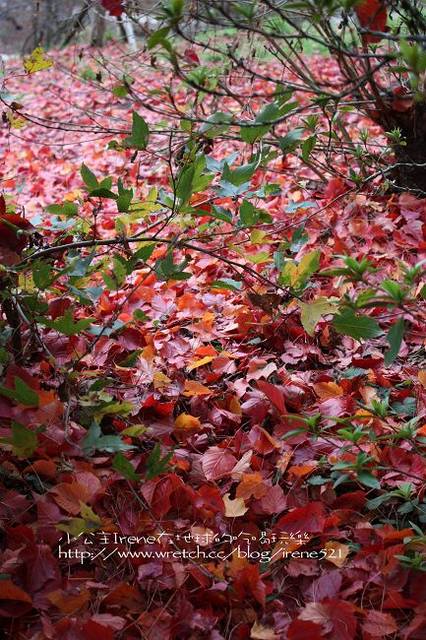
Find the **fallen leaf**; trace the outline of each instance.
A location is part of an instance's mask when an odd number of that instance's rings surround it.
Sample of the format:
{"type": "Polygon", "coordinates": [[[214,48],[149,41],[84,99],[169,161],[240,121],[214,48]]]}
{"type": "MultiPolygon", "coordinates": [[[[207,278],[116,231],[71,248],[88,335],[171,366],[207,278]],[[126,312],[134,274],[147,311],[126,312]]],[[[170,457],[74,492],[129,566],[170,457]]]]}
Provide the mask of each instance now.
{"type": "Polygon", "coordinates": [[[186,380],[184,388],[183,395],[189,397],[193,396],[210,395],[212,394],[212,391],[202,384],[196,381],[190,380],[186,380]]]}
{"type": "Polygon", "coordinates": [[[250,632],[250,637],[254,640],[277,640],[278,636],[275,633],[273,628],[265,626],[261,624],[256,621],[253,625],[250,632]]]}
{"type": "Polygon", "coordinates": [[[244,515],[248,510],[245,504],[244,499],[240,498],[230,499],[230,494],[228,493],[223,496],[223,500],[225,505],[225,516],[234,518],[235,517],[240,517],[244,515]]]}

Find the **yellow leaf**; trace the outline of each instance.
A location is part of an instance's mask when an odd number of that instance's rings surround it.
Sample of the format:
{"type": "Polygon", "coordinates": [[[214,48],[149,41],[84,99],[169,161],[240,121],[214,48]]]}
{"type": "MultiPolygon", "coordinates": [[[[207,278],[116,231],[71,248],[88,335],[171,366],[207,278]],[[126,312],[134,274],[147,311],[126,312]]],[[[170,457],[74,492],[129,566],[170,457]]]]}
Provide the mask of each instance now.
{"type": "Polygon", "coordinates": [[[153,384],[155,389],[161,389],[168,386],[171,382],[171,380],[168,376],[161,372],[155,372],[153,375],[153,384]]]}
{"type": "Polygon", "coordinates": [[[216,356],[205,356],[205,357],[193,362],[186,367],[187,371],[191,371],[196,368],[200,367],[211,362],[211,361],[215,359],[216,356]]]}
{"type": "Polygon", "coordinates": [[[313,336],[315,331],[315,327],[323,315],[335,313],[337,309],[334,303],[324,297],[319,297],[311,303],[298,302],[301,312],[301,322],[303,327],[308,334],[308,335],[313,336]]]}
{"type": "Polygon", "coordinates": [[[144,425],[140,424],[130,426],[122,431],[121,432],[122,435],[127,435],[131,437],[138,437],[143,434],[146,430],[147,429],[144,425]]]}
{"type": "Polygon", "coordinates": [[[196,381],[190,380],[186,380],[184,390],[182,395],[189,397],[194,396],[205,395],[209,395],[213,392],[202,384],[196,381]]]}
{"type": "Polygon", "coordinates": [[[186,413],[182,413],[176,418],[175,423],[175,428],[181,430],[185,430],[200,429],[201,425],[199,418],[186,413]]]}
{"type": "Polygon", "coordinates": [[[284,284],[288,284],[293,287],[300,286],[318,269],[319,265],[320,253],[317,249],[304,256],[298,264],[294,261],[287,261],[281,273],[281,278],[284,284]]]}
{"type": "Polygon", "coordinates": [[[97,514],[92,510],[90,506],[87,505],[80,501],[80,512],[82,517],[85,521],[88,527],[92,528],[95,526],[101,526],[101,520],[97,514]]]}
{"type": "Polygon", "coordinates": [[[340,567],[344,565],[346,561],[346,559],[350,552],[350,547],[339,542],[331,540],[326,543],[324,547],[327,551],[327,560],[335,565],[335,566],[340,567]]]}
{"type": "Polygon", "coordinates": [[[246,506],[243,498],[235,498],[234,500],[230,499],[230,493],[228,493],[223,496],[223,500],[225,507],[225,517],[241,517],[246,513],[248,509],[246,506]]]}
{"type": "Polygon", "coordinates": [[[26,72],[30,74],[50,67],[53,65],[53,61],[46,57],[45,53],[42,47],[37,47],[28,57],[24,58],[23,66],[26,72]]]}
{"type": "Polygon", "coordinates": [[[279,637],[275,633],[273,628],[264,626],[256,621],[251,629],[250,638],[254,640],[275,640],[279,637]]]}
{"type": "Polygon", "coordinates": [[[19,116],[10,110],[6,115],[8,121],[12,129],[20,129],[24,127],[27,123],[25,119],[19,116]]]}
{"type": "Polygon", "coordinates": [[[257,229],[256,229],[251,232],[250,237],[251,244],[260,244],[270,242],[270,240],[267,236],[267,232],[257,229]]]}
{"type": "Polygon", "coordinates": [[[269,262],[273,261],[272,260],[272,259],[268,252],[264,251],[253,255],[247,255],[246,253],[246,256],[251,263],[255,264],[259,264],[269,262]]]}
{"type": "Polygon", "coordinates": [[[64,195],[63,200],[67,202],[72,202],[78,199],[82,196],[82,191],[78,189],[74,189],[76,190],[71,191],[64,195]]]}

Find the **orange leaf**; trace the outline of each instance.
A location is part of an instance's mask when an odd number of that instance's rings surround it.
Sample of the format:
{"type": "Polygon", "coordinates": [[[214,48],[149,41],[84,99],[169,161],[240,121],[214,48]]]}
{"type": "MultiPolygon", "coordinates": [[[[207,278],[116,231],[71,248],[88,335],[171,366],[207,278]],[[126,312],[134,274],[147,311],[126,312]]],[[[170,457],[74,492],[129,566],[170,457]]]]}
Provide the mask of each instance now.
{"type": "Polygon", "coordinates": [[[236,493],[237,498],[250,499],[252,496],[258,499],[264,496],[268,492],[268,487],[264,483],[262,475],[258,472],[243,474],[242,479],[237,488],[236,493]]]}
{"type": "Polygon", "coordinates": [[[7,580],[0,580],[0,600],[12,600],[30,603],[31,605],[32,600],[29,594],[28,594],[19,587],[14,584],[11,580],[5,579],[7,580]]]}
{"type": "Polygon", "coordinates": [[[207,356],[211,356],[216,357],[218,354],[217,350],[211,345],[205,345],[198,347],[195,351],[195,355],[199,356],[200,357],[207,356]]]}
{"type": "Polygon", "coordinates": [[[310,474],[317,466],[318,463],[312,462],[304,464],[296,465],[291,466],[288,470],[288,473],[294,476],[299,477],[303,477],[310,474]]]}
{"type": "Polygon", "coordinates": [[[324,400],[335,397],[342,396],[344,392],[343,388],[337,384],[333,382],[321,382],[313,385],[314,390],[321,400],[324,400]]]}
{"type": "Polygon", "coordinates": [[[186,413],[182,413],[176,418],[175,423],[175,428],[181,430],[198,430],[201,426],[200,420],[196,417],[186,413]]]}
{"type": "Polygon", "coordinates": [[[184,390],[182,395],[189,397],[193,396],[208,395],[212,394],[212,391],[202,384],[196,381],[190,380],[186,380],[184,390]]]}
{"type": "Polygon", "coordinates": [[[53,498],[60,507],[73,515],[76,515],[80,513],[81,506],[80,501],[86,503],[91,496],[91,493],[86,486],[77,482],[73,482],[71,483],[62,483],[58,485],[50,491],[54,494],[53,498]]]}
{"type": "Polygon", "coordinates": [[[153,384],[155,389],[162,389],[166,387],[171,383],[171,379],[166,375],[160,371],[158,371],[153,374],[153,384]]]}
{"type": "Polygon", "coordinates": [[[425,369],[418,371],[418,377],[419,381],[424,388],[426,388],[426,369],[425,369]]]}
{"type": "Polygon", "coordinates": [[[56,479],[57,471],[55,463],[51,460],[41,460],[36,460],[31,464],[26,467],[23,471],[23,473],[32,473],[36,472],[40,476],[51,479],[56,479]]]}
{"type": "Polygon", "coordinates": [[[48,600],[65,614],[70,614],[74,613],[83,607],[90,599],[90,593],[88,590],[84,590],[80,593],[76,594],[70,594],[66,593],[61,590],[56,590],[47,595],[48,600]]]}
{"type": "Polygon", "coordinates": [[[422,425],[417,431],[417,435],[426,436],[426,424],[422,425]]]}
{"type": "Polygon", "coordinates": [[[293,455],[293,452],[284,452],[277,461],[276,466],[282,474],[285,472],[291,459],[293,455]]]}

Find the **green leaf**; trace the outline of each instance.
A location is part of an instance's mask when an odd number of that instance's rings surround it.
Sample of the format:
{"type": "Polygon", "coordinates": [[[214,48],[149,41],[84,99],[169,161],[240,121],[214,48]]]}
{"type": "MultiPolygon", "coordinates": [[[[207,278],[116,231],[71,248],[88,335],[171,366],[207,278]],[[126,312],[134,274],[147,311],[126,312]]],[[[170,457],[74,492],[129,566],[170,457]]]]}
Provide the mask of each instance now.
{"type": "Polygon", "coordinates": [[[63,215],[69,217],[75,217],[78,213],[78,205],[75,203],[69,202],[65,202],[61,204],[53,204],[46,207],[47,212],[51,213],[55,215],[63,215]]]}
{"type": "Polygon", "coordinates": [[[122,435],[125,435],[130,437],[137,438],[147,431],[147,427],[141,424],[136,424],[138,425],[133,425],[129,427],[128,427],[121,432],[122,435]]]}
{"type": "Polygon", "coordinates": [[[211,139],[223,134],[226,133],[232,120],[232,116],[230,114],[219,111],[208,117],[206,122],[203,123],[199,131],[206,137],[211,139]]]}
{"type": "Polygon", "coordinates": [[[253,162],[245,165],[238,166],[234,169],[232,171],[227,163],[225,163],[222,175],[222,181],[228,182],[235,186],[241,186],[241,185],[249,182],[257,168],[258,164],[257,162],[253,162]]]}
{"type": "Polygon", "coordinates": [[[126,189],[124,187],[120,177],[118,180],[118,197],[116,201],[117,203],[117,207],[119,212],[128,212],[133,197],[133,193],[134,193],[132,188],[126,189]]]}
{"type": "Polygon", "coordinates": [[[301,128],[297,128],[284,136],[278,139],[278,143],[281,150],[284,154],[291,153],[298,147],[302,138],[304,131],[305,130],[301,128]]]}
{"type": "Polygon", "coordinates": [[[244,199],[239,209],[240,219],[242,226],[246,227],[251,226],[257,223],[259,219],[259,210],[250,202],[244,199]]]}
{"type": "Polygon", "coordinates": [[[26,384],[27,383],[16,375],[14,378],[14,389],[4,387],[0,387],[0,394],[5,396],[24,406],[33,407],[39,407],[39,397],[36,391],[26,384]]]}
{"type": "Polygon", "coordinates": [[[398,304],[403,303],[405,296],[405,291],[401,287],[399,283],[389,279],[382,281],[381,288],[388,293],[391,298],[398,304]]]}
{"type": "Polygon", "coordinates": [[[299,302],[299,306],[301,310],[301,322],[303,327],[308,334],[308,335],[313,336],[315,332],[315,327],[323,315],[331,314],[336,312],[336,305],[328,299],[324,297],[318,297],[317,299],[310,303],[299,302]]]}
{"type": "Polygon", "coordinates": [[[82,164],[80,169],[80,173],[84,183],[89,191],[95,189],[100,185],[94,173],[83,163],[82,164]]]}
{"type": "Polygon", "coordinates": [[[149,50],[152,49],[159,44],[163,43],[171,27],[163,27],[150,35],[147,40],[147,46],[149,50]]]}
{"type": "Polygon", "coordinates": [[[363,485],[376,489],[380,489],[381,486],[380,483],[375,476],[373,476],[370,472],[366,471],[360,471],[357,475],[358,479],[363,485]]]}
{"type": "Polygon", "coordinates": [[[12,435],[11,442],[14,454],[20,458],[29,458],[34,452],[38,446],[38,439],[37,434],[19,423],[13,422],[12,425],[12,435]]]}
{"type": "Polygon", "coordinates": [[[144,312],[140,309],[135,309],[133,312],[133,317],[135,321],[140,322],[146,322],[148,319],[149,321],[149,316],[144,312]]]}
{"type": "Polygon", "coordinates": [[[145,244],[136,251],[132,256],[132,260],[136,265],[139,261],[146,262],[150,258],[155,248],[155,243],[151,243],[149,244],[145,244]]]}
{"type": "Polygon", "coordinates": [[[117,84],[112,88],[112,92],[114,96],[121,98],[127,96],[129,92],[129,87],[124,84],[117,84]]]}
{"type": "Polygon", "coordinates": [[[252,126],[240,126],[240,136],[243,141],[249,144],[253,144],[256,140],[261,138],[269,131],[270,127],[269,125],[256,125],[252,126]]]}
{"type": "Polygon", "coordinates": [[[201,210],[195,212],[195,215],[202,217],[210,217],[221,220],[228,223],[232,223],[232,213],[224,208],[214,204],[209,212],[201,210]]]}
{"type": "Polygon", "coordinates": [[[186,204],[193,194],[197,193],[204,190],[209,185],[213,178],[213,175],[208,173],[204,173],[206,166],[206,157],[203,155],[199,155],[189,164],[183,167],[176,180],[175,191],[176,195],[179,199],[179,208],[182,208],[186,204]]]}
{"type": "Polygon", "coordinates": [[[149,129],[147,124],[143,117],[138,114],[137,112],[133,111],[132,116],[132,128],[131,135],[127,137],[123,140],[123,146],[130,148],[134,148],[138,150],[142,150],[146,148],[148,142],[149,134],[149,129]]]}
{"type": "Polygon", "coordinates": [[[55,280],[56,276],[53,272],[51,265],[44,261],[40,260],[33,264],[32,269],[33,280],[35,285],[38,289],[44,290],[50,286],[54,280],[55,280]]]}
{"type": "Polygon", "coordinates": [[[317,137],[318,136],[314,135],[304,140],[301,146],[302,154],[302,159],[304,162],[308,162],[310,155],[314,148],[317,140],[317,137]]]}
{"type": "Polygon", "coordinates": [[[128,480],[139,480],[140,478],[139,474],[136,473],[132,465],[122,453],[118,452],[114,457],[112,461],[112,467],[128,480]]]}
{"type": "Polygon", "coordinates": [[[146,479],[150,480],[163,473],[166,472],[168,464],[173,455],[173,450],[161,458],[161,451],[159,443],[157,443],[151,453],[146,462],[146,479]]]}
{"type": "Polygon", "coordinates": [[[89,191],[89,195],[95,197],[105,198],[117,200],[117,195],[110,190],[106,188],[102,187],[100,187],[89,191]]]}
{"type": "Polygon", "coordinates": [[[189,263],[188,258],[179,264],[175,264],[173,261],[173,252],[169,250],[165,258],[159,260],[155,263],[154,270],[160,280],[166,281],[171,280],[185,280],[191,277],[192,273],[183,271],[189,263]]]}
{"type": "Polygon", "coordinates": [[[388,332],[386,337],[388,342],[390,346],[388,350],[385,354],[384,361],[387,367],[388,366],[393,363],[398,355],[400,349],[404,334],[405,326],[403,318],[399,318],[390,328],[388,332]]]}
{"type": "Polygon", "coordinates": [[[92,323],[93,319],[91,318],[86,318],[78,320],[74,322],[72,312],[69,308],[63,316],[52,320],[42,317],[38,318],[38,322],[67,336],[76,335],[82,331],[86,330],[92,323]]]}
{"type": "Polygon", "coordinates": [[[338,333],[349,336],[357,340],[370,338],[374,338],[382,334],[382,331],[376,320],[364,315],[355,315],[353,311],[349,309],[345,309],[339,314],[334,317],[333,322],[333,326],[338,333]]]}
{"type": "Polygon", "coordinates": [[[294,109],[298,106],[298,102],[289,103],[281,105],[275,102],[266,105],[256,117],[252,126],[248,126],[245,124],[240,126],[240,135],[242,140],[250,144],[263,137],[274,126],[275,122],[287,113],[294,109]]]}
{"type": "Polygon", "coordinates": [[[82,448],[85,455],[90,454],[97,450],[112,453],[133,449],[133,447],[124,443],[118,435],[104,435],[101,430],[100,426],[95,422],[93,422],[82,442],[82,448]]]}
{"type": "Polygon", "coordinates": [[[230,278],[222,278],[224,279],[214,281],[210,284],[211,288],[231,290],[232,291],[240,291],[244,285],[241,281],[237,281],[230,278]]]}

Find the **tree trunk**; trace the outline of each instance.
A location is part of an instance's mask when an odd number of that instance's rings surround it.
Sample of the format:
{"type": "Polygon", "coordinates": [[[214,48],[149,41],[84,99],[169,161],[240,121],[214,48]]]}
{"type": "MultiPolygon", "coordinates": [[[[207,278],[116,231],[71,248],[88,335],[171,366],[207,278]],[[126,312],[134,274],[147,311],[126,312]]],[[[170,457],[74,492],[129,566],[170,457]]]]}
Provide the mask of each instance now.
{"type": "Polygon", "coordinates": [[[102,47],[104,43],[106,28],[105,9],[100,5],[95,7],[95,12],[93,18],[93,23],[91,33],[91,46],[102,47]]]}
{"type": "Polygon", "coordinates": [[[396,147],[395,154],[397,163],[401,163],[396,168],[396,185],[401,188],[414,191],[423,197],[426,197],[426,105],[423,101],[415,104],[411,110],[400,114],[399,122],[399,126],[405,139],[406,145],[396,147]]]}
{"type": "Polygon", "coordinates": [[[395,168],[387,174],[392,181],[396,190],[402,191],[407,190],[421,197],[426,197],[426,102],[416,102],[410,105],[411,97],[404,104],[404,100],[397,101],[398,111],[391,104],[384,114],[380,114],[378,120],[387,132],[399,129],[403,140],[403,144],[394,144],[393,148],[395,156],[395,168]]]}
{"type": "Polygon", "coordinates": [[[138,47],[132,22],[124,12],[121,17],[121,22],[127,42],[131,51],[134,52],[138,49],[138,47]]]}

